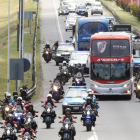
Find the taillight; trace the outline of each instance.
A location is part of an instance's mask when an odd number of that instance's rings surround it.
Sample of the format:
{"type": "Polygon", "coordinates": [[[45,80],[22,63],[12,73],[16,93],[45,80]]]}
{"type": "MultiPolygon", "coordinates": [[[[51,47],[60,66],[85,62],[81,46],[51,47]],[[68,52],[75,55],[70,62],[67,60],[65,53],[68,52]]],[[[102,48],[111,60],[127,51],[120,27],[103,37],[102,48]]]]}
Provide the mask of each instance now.
{"type": "Polygon", "coordinates": [[[131,90],[129,89],[124,92],[125,93],[130,93],[131,90]]]}
{"type": "Polygon", "coordinates": [[[97,93],[94,89],[93,91],[92,89],[93,93],[97,93]]]}

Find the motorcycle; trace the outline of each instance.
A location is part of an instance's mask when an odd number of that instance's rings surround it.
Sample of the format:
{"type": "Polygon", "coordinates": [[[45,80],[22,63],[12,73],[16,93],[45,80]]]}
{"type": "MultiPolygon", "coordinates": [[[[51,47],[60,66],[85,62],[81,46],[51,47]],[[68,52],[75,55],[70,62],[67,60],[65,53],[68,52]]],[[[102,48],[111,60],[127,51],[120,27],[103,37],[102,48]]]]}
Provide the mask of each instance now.
{"type": "Polygon", "coordinates": [[[62,76],[62,80],[65,85],[66,81],[67,83],[69,79],[70,79],[71,75],[68,71],[68,68],[65,66],[63,66],[60,71],[62,76]]]}
{"type": "Polygon", "coordinates": [[[59,100],[63,98],[62,91],[60,87],[61,87],[61,85],[59,81],[57,79],[52,86],[52,95],[53,99],[57,102],[59,102],[59,100]]]}
{"type": "Polygon", "coordinates": [[[1,106],[1,112],[3,120],[6,120],[7,116],[11,111],[11,106],[8,104],[2,102],[4,101],[0,100],[3,104],[1,106]]]}
{"type": "Polygon", "coordinates": [[[20,105],[17,105],[15,110],[13,114],[15,123],[17,124],[17,132],[19,132],[23,126],[24,122],[23,116],[24,117],[23,115],[24,111],[22,109],[20,105]]]}
{"type": "Polygon", "coordinates": [[[14,129],[9,122],[5,127],[2,128],[4,128],[4,132],[2,138],[2,140],[16,140],[17,139],[16,134],[14,131],[14,129]]]}
{"type": "MultiPolygon", "coordinates": [[[[25,119],[25,123],[30,123],[31,124],[31,128],[35,131],[36,131],[37,125],[34,119],[32,118],[34,118],[31,112],[28,112],[26,115],[25,119]]],[[[39,116],[34,116],[37,117],[39,116]]]]}
{"type": "Polygon", "coordinates": [[[18,136],[21,137],[22,140],[34,140],[35,137],[29,134],[31,133],[27,132],[22,136],[18,136]]]}
{"type": "MultiPolygon", "coordinates": [[[[48,103],[44,106],[41,106],[45,108],[44,112],[43,110],[43,115],[40,116],[43,117],[45,124],[46,122],[46,127],[47,129],[50,128],[52,123],[54,123],[53,119],[54,120],[56,116],[56,115],[51,104],[52,103],[48,103]]],[[[43,103],[43,101],[40,102],[43,103]]]]}
{"type": "Polygon", "coordinates": [[[85,127],[86,125],[86,130],[89,131],[91,131],[92,125],[95,126],[96,117],[95,114],[90,105],[89,105],[85,108],[85,112],[84,110],[83,114],[81,118],[81,122],[83,119],[83,123],[85,127]]]}
{"type": "MultiPolygon", "coordinates": [[[[64,122],[63,120],[63,125],[60,131],[61,131],[61,135],[59,136],[61,136],[61,140],[74,140],[74,136],[76,135],[74,126],[72,124],[74,123],[70,122],[70,119],[69,118],[65,118],[64,122]]],[[[62,118],[60,117],[59,117],[57,118],[62,118]]],[[[78,118],[76,117],[75,117],[73,118],[78,118]]]]}
{"type": "Polygon", "coordinates": [[[50,61],[51,61],[51,53],[50,49],[45,49],[42,56],[47,63],[50,61]]]}

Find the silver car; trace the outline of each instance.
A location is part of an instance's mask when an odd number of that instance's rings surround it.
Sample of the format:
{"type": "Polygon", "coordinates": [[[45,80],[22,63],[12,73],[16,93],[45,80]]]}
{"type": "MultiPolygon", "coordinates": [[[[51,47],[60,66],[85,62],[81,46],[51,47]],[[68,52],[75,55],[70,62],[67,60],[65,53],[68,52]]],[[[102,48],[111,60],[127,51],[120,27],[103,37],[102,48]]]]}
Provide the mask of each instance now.
{"type": "Polygon", "coordinates": [[[94,2],[91,7],[91,15],[95,14],[99,14],[103,15],[103,5],[102,7],[101,2],[94,2]]]}
{"type": "Polygon", "coordinates": [[[74,17],[69,17],[71,18],[66,18],[68,19],[64,22],[66,22],[66,26],[65,30],[67,33],[67,30],[73,30],[73,27],[76,23],[76,18],[74,17]]]}

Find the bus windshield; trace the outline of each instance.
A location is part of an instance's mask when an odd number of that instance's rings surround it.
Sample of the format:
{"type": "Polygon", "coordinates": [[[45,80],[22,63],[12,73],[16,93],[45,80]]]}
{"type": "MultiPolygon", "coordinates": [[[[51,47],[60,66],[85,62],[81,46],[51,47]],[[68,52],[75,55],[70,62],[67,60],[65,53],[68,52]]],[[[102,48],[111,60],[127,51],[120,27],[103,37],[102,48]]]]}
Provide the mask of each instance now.
{"type": "Polygon", "coordinates": [[[91,79],[96,80],[121,80],[130,79],[130,63],[126,62],[126,63],[117,62],[119,63],[91,63],[91,79]]]}
{"type": "Polygon", "coordinates": [[[90,36],[96,33],[101,32],[108,32],[108,31],[107,27],[103,24],[98,22],[89,22],[84,24],[80,27],[79,32],[79,36],[90,36]]]}
{"type": "Polygon", "coordinates": [[[120,40],[114,39],[116,40],[94,40],[92,41],[91,56],[94,56],[99,57],[97,56],[104,57],[109,57],[124,56],[130,56],[130,50],[129,41],[127,40],[122,40],[118,39],[120,40]]]}

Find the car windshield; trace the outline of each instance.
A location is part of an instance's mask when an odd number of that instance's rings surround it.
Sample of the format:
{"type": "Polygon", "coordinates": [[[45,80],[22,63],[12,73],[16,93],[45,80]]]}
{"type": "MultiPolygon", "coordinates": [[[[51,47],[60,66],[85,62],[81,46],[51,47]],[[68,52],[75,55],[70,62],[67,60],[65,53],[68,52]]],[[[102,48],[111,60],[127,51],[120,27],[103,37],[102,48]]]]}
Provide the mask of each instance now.
{"type": "Polygon", "coordinates": [[[69,8],[66,6],[61,6],[60,9],[64,9],[64,10],[69,8]]]}
{"type": "Polygon", "coordinates": [[[73,53],[71,56],[71,60],[87,60],[88,54],[79,54],[73,53]]]}
{"type": "Polygon", "coordinates": [[[106,19],[109,20],[114,21],[116,20],[112,17],[107,17],[106,19]]]}
{"type": "Polygon", "coordinates": [[[103,63],[91,63],[91,79],[98,80],[121,80],[130,79],[130,63],[126,62],[126,63],[117,62],[119,63],[107,63],[101,62],[103,63]]]}
{"type": "Polygon", "coordinates": [[[140,50],[135,50],[136,54],[132,56],[134,57],[132,58],[140,58],[140,50]]]}
{"type": "Polygon", "coordinates": [[[74,51],[74,47],[69,45],[70,46],[67,45],[65,46],[60,46],[58,47],[58,51],[74,51]]]}
{"type": "Polygon", "coordinates": [[[66,98],[83,98],[88,96],[88,92],[87,94],[86,90],[69,90],[66,95],[66,98]]]}
{"type": "Polygon", "coordinates": [[[86,9],[86,7],[84,6],[78,6],[77,9],[86,9]]]}
{"type": "Polygon", "coordinates": [[[90,47],[90,41],[86,41],[85,43],[85,41],[81,41],[80,43],[79,41],[79,46],[78,50],[83,51],[89,51],[90,47]]]}

